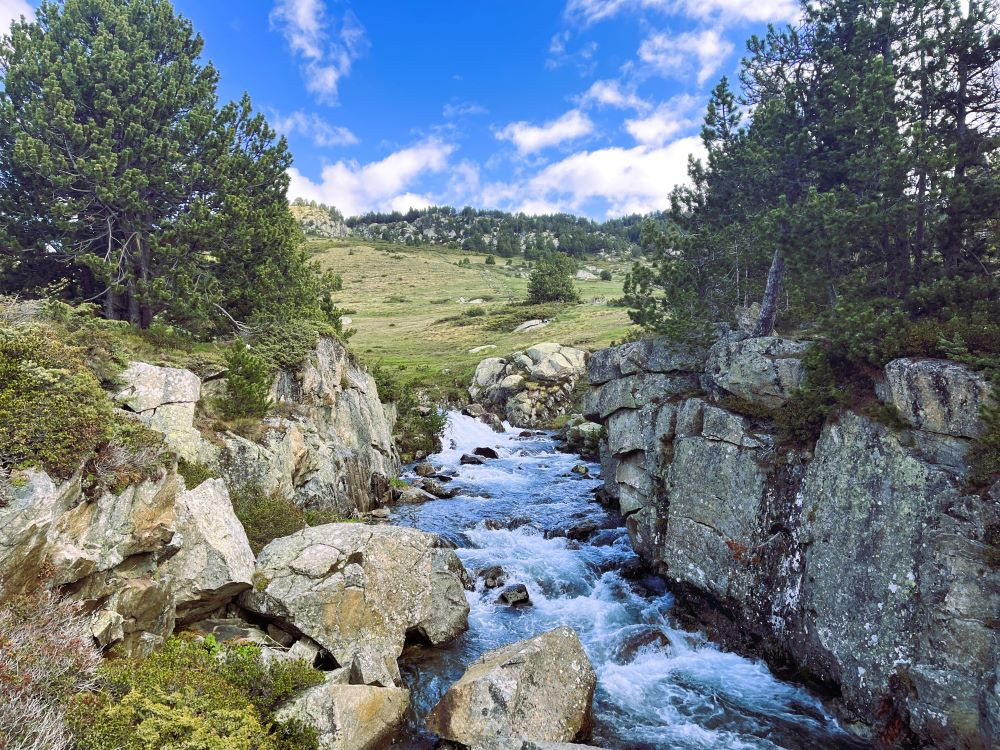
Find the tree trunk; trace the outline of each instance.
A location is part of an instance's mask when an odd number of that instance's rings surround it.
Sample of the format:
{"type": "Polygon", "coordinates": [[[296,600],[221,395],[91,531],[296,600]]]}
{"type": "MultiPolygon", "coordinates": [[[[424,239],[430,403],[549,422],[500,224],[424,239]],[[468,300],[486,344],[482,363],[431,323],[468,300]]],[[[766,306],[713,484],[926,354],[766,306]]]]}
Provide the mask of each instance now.
{"type": "Polygon", "coordinates": [[[785,264],[779,250],[775,250],[769,271],[761,307],[760,315],[751,335],[757,337],[770,335],[773,331],[777,312],[779,299],[785,275],[785,264]]]}

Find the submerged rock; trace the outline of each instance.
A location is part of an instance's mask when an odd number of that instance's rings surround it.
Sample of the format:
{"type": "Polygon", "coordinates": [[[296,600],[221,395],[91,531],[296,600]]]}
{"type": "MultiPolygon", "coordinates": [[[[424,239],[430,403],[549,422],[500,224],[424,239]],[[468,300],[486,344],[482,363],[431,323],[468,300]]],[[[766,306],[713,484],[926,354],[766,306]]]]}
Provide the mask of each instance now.
{"type": "Polygon", "coordinates": [[[338,665],[352,668],[352,681],[388,687],[398,683],[400,676],[396,661],[411,631],[435,645],[446,643],[467,629],[468,607],[463,587],[467,574],[453,551],[441,548],[437,536],[407,528],[346,523],[311,527],[270,543],[260,554],[255,575],[256,589],[245,593],[241,600],[246,609],[304,634],[329,651],[338,665]]]}
{"type": "Polygon", "coordinates": [[[474,455],[467,454],[463,454],[460,458],[460,465],[482,465],[484,462],[482,458],[478,456],[474,455]]]}
{"type": "Polygon", "coordinates": [[[503,589],[499,595],[497,602],[512,606],[516,605],[525,606],[531,604],[529,592],[524,584],[513,584],[503,589]]]}
{"type": "Polygon", "coordinates": [[[477,456],[489,459],[495,459],[499,458],[499,454],[495,449],[488,447],[478,447],[472,452],[477,456]]]}
{"type": "Polygon", "coordinates": [[[443,738],[472,746],[498,738],[517,738],[533,742],[564,742],[585,738],[590,733],[592,700],[596,684],[596,676],[576,633],[571,628],[561,627],[538,636],[487,652],[469,667],[461,679],[448,690],[426,719],[428,728],[443,738]]]}

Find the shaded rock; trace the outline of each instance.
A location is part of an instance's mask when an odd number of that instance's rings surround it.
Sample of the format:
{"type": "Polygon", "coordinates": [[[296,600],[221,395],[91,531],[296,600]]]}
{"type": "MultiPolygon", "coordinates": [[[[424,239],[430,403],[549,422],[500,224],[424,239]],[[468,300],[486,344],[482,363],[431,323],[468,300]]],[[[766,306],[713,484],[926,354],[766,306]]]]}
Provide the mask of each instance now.
{"type": "Polygon", "coordinates": [[[489,459],[495,459],[499,458],[499,455],[495,449],[488,447],[478,447],[472,452],[477,456],[489,459]]]}
{"type": "Polygon", "coordinates": [[[578,464],[573,466],[571,470],[572,473],[584,476],[586,476],[589,474],[589,470],[587,466],[583,464],[578,464]]]}
{"type": "Polygon", "coordinates": [[[503,589],[498,596],[497,602],[511,606],[518,605],[527,605],[531,604],[528,590],[524,584],[513,584],[503,589]]]}
{"type": "Polygon", "coordinates": [[[325,682],[306,691],[278,710],[276,717],[279,721],[297,720],[318,730],[320,750],[374,750],[383,747],[403,720],[409,705],[409,691],[400,688],[340,684],[325,682]]]}
{"type": "Polygon", "coordinates": [[[436,474],[436,470],[434,466],[427,462],[418,463],[414,468],[414,472],[419,476],[424,477],[429,477],[436,474]]]}
{"type": "Polygon", "coordinates": [[[460,458],[460,465],[481,465],[485,462],[478,456],[466,454],[463,454],[460,458]]]}
{"type": "Polygon", "coordinates": [[[486,414],[487,412],[483,404],[473,403],[466,406],[462,409],[462,414],[468,416],[475,418],[480,418],[486,414]]]}
{"type": "Polygon", "coordinates": [[[396,661],[411,630],[435,645],[447,642],[466,629],[469,609],[465,597],[460,562],[452,550],[442,549],[436,536],[407,528],[346,523],[311,527],[272,542],[260,554],[255,577],[257,588],[242,595],[241,604],[250,611],[302,633],[329,651],[338,665],[351,667],[354,681],[391,687],[400,679],[396,661]]]}
{"type": "Polygon", "coordinates": [[[407,485],[406,487],[398,487],[394,488],[394,501],[398,503],[422,503],[433,499],[433,496],[419,488],[407,485]]]}
{"type": "Polygon", "coordinates": [[[811,344],[806,342],[772,336],[749,338],[728,335],[710,348],[705,373],[712,386],[754,403],[773,408],[781,407],[790,397],[793,391],[800,387],[805,373],[803,357],[811,344]]]}
{"type": "Polygon", "coordinates": [[[982,428],[979,417],[981,408],[990,399],[990,384],[984,377],[967,366],[946,360],[905,358],[891,361],[885,367],[886,383],[890,402],[895,406],[900,417],[918,429],[957,437],[972,438],[977,436],[982,428]]]}
{"type": "Polygon", "coordinates": [[[455,497],[460,494],[460,490],[451,488],[447,488],[437,480],[428,478],[421,481],[421,486],[426,492],[435,497],[443,499],[450,499],[455,497]]]}
{"type": "Polygon", "coordinates": [[[427,727],[439,736],[471,746],[495,738],[514,737],[535,742],[563,742],[587,737],[591,724],[591,705],[597,678],[576,634],[571,628],[561,627],[538,636],[488,652],[470,666],[461,679],[448,690],[427,718],[427,727]]]}
{"type": "Polygon", "coordinates": [[[476,576],[483,579],[485,587],[489,589],[500,587],[505,582],[507,575],[505,570],[499,564],[476,570],[476,576]]]}

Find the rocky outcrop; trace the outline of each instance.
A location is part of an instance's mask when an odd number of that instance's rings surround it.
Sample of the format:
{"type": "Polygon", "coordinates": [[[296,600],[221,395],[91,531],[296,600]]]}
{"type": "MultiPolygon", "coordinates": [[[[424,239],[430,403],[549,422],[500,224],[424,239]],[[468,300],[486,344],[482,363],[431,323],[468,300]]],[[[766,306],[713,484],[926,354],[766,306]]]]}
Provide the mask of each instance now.
{"type": "Polygon", "coordinates": [[[342,684],[329,681],[306,691],[281,708],[275,716],[280,721],[297,720],[315,728],[319,735],[319,750],[376,750],[384,746],[402,721],[409,706],[409,691],[400,688],[342,684]]]}
{"type": "Polygon", "coordinates": [[[380,402],[373,377],[338,340],[323,337],[305,363],[295,372],[281,372],[271,391],[280,416],[271,416],[263,420],[263,437],[254,441],[228,432],[220,436],[222,446],[214,461],[232,488],[254,481],[270,494],[276,491],[303,508],[333,510],[347,518],[356,511],[366,513],[390,500],[389,480],[399,474],[400,462],[392,437],[392,424],[380,402]]]}
{"type": "Polygon", "coordinates": [[[471,399],[518,427],[532,427],[547,426],[557,417],[567,412],[572,407],[572,395],[578,381],[585,374],[586,352],[554,343],[541,343],[505,358],[490,358],[482,360],[477,367],[469,392],[471,399]]]}
{"type": "Polygon", "coordinates": [[[218,607],[250,586],[254,560],[243,528],[235,517],[224,483],[211,480],[189,492],[178,475],[170,471],[159,478],[132,485],[119,493],[106,492],[95,498],[85,496],[79,475],[59,485],[43,472],[29,472],[23,485],[14,490],[11,502],[0,510],[0,599],[31,589],[43,581],[82,602],[94,613],[94,633],[101,645],[119,644],[130,653],[145,653],[159,645],[173,630],[175,622],[218,607]]]}
{"type": "Polygon", "coordinates": [[[427,718],[427,728],[444,738],[472,747],[501,737],[540,742],[566,742],[576,739],[585,739],[590,732],[592,703],[596,682],[596,676],[577,635],[571,628],[561,627],[538,636],[487,652],[469,667],[461,679],[448,690],[427,718]]]}
{"type": "Polygon", "coordinates": [[[338,665],[351,668],[352,682],[389,687],[398,684],[400,677],[397,661],[408,635],[419,637],[435,645],[450,641],[467,628],[468,607],[463,586],[465,571],[453,550],[442,548],[437,536],[407,528],[346,523],[312,527],[272,542],[260,553],[255,576],[256,588],[243,594],[241,601],[246,609],[296,632],[303,633],[328,650],[338,665]]]}
{"type": "Polygon", "coordinates": [[[943,748],[987,748],[1000,741],[997,686],[1000,652],[995,630],[1000,604],[1000,485],[987,498],[966,493],[963,457],[987,391],[977,374],[953,362],[901,359],[888,364],[878,391],[911,427],[895,429],[849,411],[828,422],[814,448],[782,446],[766,410],[731,411],[741,402],[778,409],[801,380],[802,341],[727,337],[711,349],[704,366],[661,340],[597,352],[590,361],[588,415],[606,425],[601,450],[606,495],[618,501],[637,552],[668,579],[685,611],[727,644],[793,668],[836,696],[841,715],[853,723],[867,724],[887,744],[903,743],[909,737],[943,748]],[[685,392],[672,384],[686,377],[702,385],[701,393],[685,392]]]}
{"type": "Polygon", "coordinates": [[[202,435],[194,426],[195,411],[201,395],[201,380],[192,372],[184,369],[156,366],[141,362],[133,362],[119,377],[124,386],[115,398],[124,409],[135,413],[146,426],[163,433],[166,444],[181,457],[191,461],[198,461],[202,455],[202,435]]]}

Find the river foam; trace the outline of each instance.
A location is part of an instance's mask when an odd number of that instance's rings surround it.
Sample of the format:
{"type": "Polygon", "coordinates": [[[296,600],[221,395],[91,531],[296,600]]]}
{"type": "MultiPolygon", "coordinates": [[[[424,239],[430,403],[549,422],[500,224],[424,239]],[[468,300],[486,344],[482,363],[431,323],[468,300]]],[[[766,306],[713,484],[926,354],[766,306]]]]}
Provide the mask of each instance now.
{"type": "Polygon", "coordinates": [[[599,466],[588,464],[590,476],[583,479],[570,471],[581,460],[559,451],[548,433],[521,438],[519,429],[499,434],[472,418],[451,412],[444,435],[442,452],[428,459],[462,491],[456,498],[393,508],[392,522],[441,534],[458,546],[458,554],[469,571],[500,564],[511,582],[527,586],[533,606],[514,609],[496,603],[497,590],[486,590],[481,579],[470,594],[470,630],[450,647],[442,650],[409,649],[400,665],[414,698],[404,746],[432,748],[434,740],[422,727],[422,718],[471,661],[487,650],[566,624],[577,630],[598,675],[592,744],[620,750],[738,748],[853,748],[866,746],[841,730],[818,700],[799,687],[776,679],[763,663],[720,650],[701,634],[681,630],[670,616],[673,600],[659,579],[626,580],[620,572],[635,557],[619,518],[593,501],[593,490],[599,486],[599,466]],[[584,543],[544,532],[569,528],[582,521],[596,522],[602,529],[584,543]],[[480,465],[460,465],[460,457],[478,447],[495,447],[500,457],[480,465]],[[633,637],[652,635],[653,644],[634,650],[633,637]],[[516,527],[499,528],[487,520],[516,527]]]}

